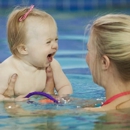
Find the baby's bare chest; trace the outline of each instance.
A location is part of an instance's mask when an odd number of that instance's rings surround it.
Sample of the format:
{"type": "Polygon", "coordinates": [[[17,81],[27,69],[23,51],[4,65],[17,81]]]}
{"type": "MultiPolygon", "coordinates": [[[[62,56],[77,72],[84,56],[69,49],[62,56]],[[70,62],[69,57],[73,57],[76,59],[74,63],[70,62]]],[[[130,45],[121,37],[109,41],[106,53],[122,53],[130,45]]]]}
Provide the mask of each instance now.
{"type": "Polygon", "coordinates": [[[27,94],[34,91],[43,91],[46,85],[46,75],[45,71],[41,71],[43,72],[31,73],[33,74],[24,73],[20,73],[18,74],[18,78],[16,82],[15,89],[15,94],[18,95],[22,95],[27,94]]]}

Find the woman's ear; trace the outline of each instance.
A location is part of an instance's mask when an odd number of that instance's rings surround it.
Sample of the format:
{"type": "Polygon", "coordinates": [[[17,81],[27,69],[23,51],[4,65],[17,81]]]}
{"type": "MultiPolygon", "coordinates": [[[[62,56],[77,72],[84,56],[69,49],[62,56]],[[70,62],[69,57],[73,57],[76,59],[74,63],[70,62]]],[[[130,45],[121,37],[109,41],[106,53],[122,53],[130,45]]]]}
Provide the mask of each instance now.
{"type": "Polygon", "coordinates": [[[26,46],[27,45],[21,44],[17,47],[18,52],[23,55],[29,54],[28,53],[26,46]]]}
{"type": "Polygon", "coordinates": [[[101,61],[102,65],[101,65],[103,70],[107,70],[109,68],[110,64],[110,59],[105,55],[104,54],[101,61]]]}

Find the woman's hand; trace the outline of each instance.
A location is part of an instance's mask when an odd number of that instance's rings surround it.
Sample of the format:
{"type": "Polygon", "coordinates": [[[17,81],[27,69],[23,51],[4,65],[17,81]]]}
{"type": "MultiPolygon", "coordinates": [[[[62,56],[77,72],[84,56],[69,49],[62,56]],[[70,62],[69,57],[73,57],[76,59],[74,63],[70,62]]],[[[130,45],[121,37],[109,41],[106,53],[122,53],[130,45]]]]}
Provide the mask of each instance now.
{"type": "Polygon", "coordinates": [[[3,95],[6,97],[11,97],[9,98],[14,97],[15,93],[14,95],[14,89],[15,85],[18,75],[17,74],[13,74],[9,80],[8,85],[8,87],[5,91],[3,95]]]}
{"type": "MultiPolygon", "coordinates": [[[[3,95],[5,98],[5,100],[13,100],[13,99],[15,96],[14,90],[15,84],[17,80],[18,75],[17,74],[13,74],[9,80],[8,85],[8,87],[3,94],[3,95]]],[[[53,74],[51,66],[50,66],[46,68],[46,77],[47,75],[46,82],[46,88],[45,86],[44,92],[48,93],[53,95],[54,94],[54,90],[55,86],[54,81],[53,74]]],[[[28,99],[23,97],[26,95],[22,95],[17,97],[16,96],[15,101],[23,101],[28,99]]]]}
{"type": "MultiPolygon", "coordinates": [[[[6,111],[10,114],[13,115],[35,115],[33,116],[40,114],[38,115],[44,114],[44,115],[48,113],[48,112],[44,110],[45,111],[40,112],[36,112],[36,115],[33,111],[32,113],[29,111],[22,109],[18,104],[17,106],[16,102],[6,102],[4,103],[6,111]]],[[[53,73],[50,65],[46,70],[47,79],[46,82],[46,86],[44,90],[46,92],[52,94],[54,94],[54,90],[55,86],[54,82],[53,73]]],[[[11,99],[12,96],[14,98],[15,95],[14,90],[15,84],[18,76],[17,74],[13,74],[10,79],[8,84],[8,88],[6,90],[3,95],[11,99]]],[[[16,99],[19,100],[22,98],[19,99],[20,95],[19,97],[15,98],[16,101],[16,99]]],[[[50,114],[50,111],[49,112],[50,114]]]]}
{"type": "MultiPolygon", "coordinates": [[[[24,101],[28,99],[23,97],[25,97],[25,95],[21,95],[15,98],[15,95],[14,90],[15,84],[17,80],[18,75],[17,74],[13,74],[9,80],[8,85],[8,87],[3,94],[4,98],[5,96],[4,100],[13,101],[13,100],[18,101],[24,101]]],[[[50,66],[46,68],[46,77],[47,75],[46,82],[46,86],[44,90],[44,92],[48,93],[53,95],[54,94],[54,90],[55,86],[54,81],[53,74],[51,66],[50,66]]]]}
{"type": "Polygon", "coordinates": [[[25,101],[29,99],[25,98],[24,99],[25,95],[21,95],[15,98],[15,96],[14,89],[15,85],[18,75],[17,74],[13,74],[10,78],[8,83],[8,87],[3,94],[4,98],[4,101],[25,101]]]}
{"type": "Polygon", "coordinates": [[[46,68],[46,77],[47,75],[46,82],[46,86],[44,90],[44,92],[49,93],[47,94],[52,94],[53,96],[54,92],[55,86],[53,74],[51,66],[50,66],[46,68]]]}

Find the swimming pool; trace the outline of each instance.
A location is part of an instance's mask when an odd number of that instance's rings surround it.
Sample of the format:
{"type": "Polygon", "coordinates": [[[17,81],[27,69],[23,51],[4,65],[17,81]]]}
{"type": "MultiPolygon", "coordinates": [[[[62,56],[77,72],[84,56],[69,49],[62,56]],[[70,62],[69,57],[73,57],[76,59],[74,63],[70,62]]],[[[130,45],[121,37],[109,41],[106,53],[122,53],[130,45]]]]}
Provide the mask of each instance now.
{"type": "MultiPolygon", "coordinates": [[[[93,83],[91,75],[85,61],[86,49],[87,35],[84,43],[84,30],[86,25],[90,23],[96,17],[106,13],[119,12],[126,13],[130,13],[129,10],[123,9],[125,10],[110,10],[86,11],[70,12],[66,12],[54,11],[48,10],[48,13],[52,14],[56,21],[58,26],[59,32],[59,50],[57,54],[56,53],[56,58],[60,63],[64,71],[72,84],[74,91],[72,97],[86,99],[95,99],[104,98],[104,90],[100,87],[93,83]]],[[[78,111],[79,106],[80,107],[82,100],[78,100],[80,101],[75,103],[70,104],[66,104],[62,106],[52,105],[45,106],[37,103],[27,104],[29,103],[19,103],[24,109],[28,109],[32,111],[35,110],[41,110],[46,109],[55,110],[59,111],[63,109],[71,110],[71,113],[64,113],[59,115],[54,113],[51,113],[47,115],[35,116],[20,116],[14,117],[5,111],[3,103],[0,103],[0,129],[8,130],[12,129],[19,130],[39,130],[43,129],[48,130],[71,130],[69,129],[76,130],[111,130],[109,129],[118,130],[126,130],[130,129],[130,115],[129,110],[113,111],[108,113],[102,112],[82,112],[78,111]]],[[[0,16],[0,28],[1,32],[0,41],[1,46],[0,49],[0,62],[7,58],[10,54],[7,44],[6,37],[6,21],[8,12],[12,9],[2,9],[0,16]]]]}

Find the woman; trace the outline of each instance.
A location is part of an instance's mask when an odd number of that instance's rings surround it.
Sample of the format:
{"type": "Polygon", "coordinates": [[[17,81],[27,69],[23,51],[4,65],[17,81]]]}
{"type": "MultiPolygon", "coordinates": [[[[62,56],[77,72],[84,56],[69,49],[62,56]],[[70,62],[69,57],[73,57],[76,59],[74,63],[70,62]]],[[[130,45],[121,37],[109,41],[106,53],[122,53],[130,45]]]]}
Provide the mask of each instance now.
{"type": "Polygon", "coordinates": [[[96,108],[85,108],[86,110],[95,111],[106,111],[116,109],[130,108],[130,17],[129,15],[119,14],[110,14],[98,18],[98,19],[93,22],[90,32],[90,38],[87,45],[88,51],[88,53],[86,57],[86,60],[89,66],[94,82],[101,86],[105,89],[106,93],[106,101],[100,107],[96,108]]]}

